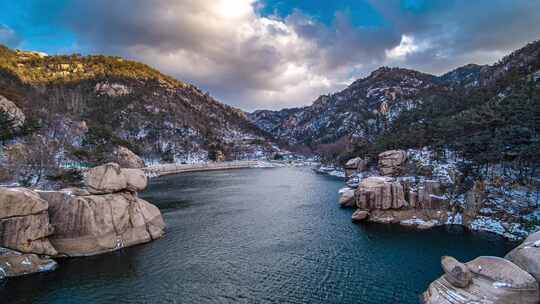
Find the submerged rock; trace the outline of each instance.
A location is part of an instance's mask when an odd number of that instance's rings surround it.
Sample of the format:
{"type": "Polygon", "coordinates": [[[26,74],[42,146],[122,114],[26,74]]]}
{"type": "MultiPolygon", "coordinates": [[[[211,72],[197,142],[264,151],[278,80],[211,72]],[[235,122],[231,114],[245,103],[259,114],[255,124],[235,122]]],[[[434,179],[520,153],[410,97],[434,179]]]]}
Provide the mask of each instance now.
{"type": "Polygon", "coordinates": [[[527,237],[525,241],[506,255],[505,258],[509,260],[518,266],[532,275],[536,280],[540,282],[540,232],[537,232],[527,237]]]}
{"type": "Polygon", "coordinates": [[[474,303],[485,304],[536,304],[540,301],[539,287],[534,277],[506,259],[495,257],[483,256],[463,264],[452,258],[446,257],[442,260],[443,268],[446,272],[443,276],[431,283],[428,289],[422,296],[423,304],[468,304],[474,303]]]}
{"type": "Polygon", "coordinates": [[[54,260],[47,258],[42,258],[35,254],[25,254],[5,248],[0,248],[0,279],[11,277],[20,276],[34,273],[52,271],[56,269],[58,265],[54,260]]]}
{"type": "Polygon", "coordinates": [[[0,187],[0,246],[26,253],[32,253],[48,255],[56,255],[56,251],[47,238],[53,233],[53,229],[49,222],[48,209],[49,206],[46,200],[41,199],[37,193],[31,190],[23,188],[4,188],[0,187]]]}
{"type": "Polygon", "coordinates": [[[99,254],[150,241],[159,238],[164,235],[165,224],[158,208],[128,192],[99,195],[77,196],[64,192],[40,192],[41,196],[49,202],[49,210],[50,220],[55,229],[55,233],[49,239],[58,252],[58,256],[86,256],[99,254]]]}

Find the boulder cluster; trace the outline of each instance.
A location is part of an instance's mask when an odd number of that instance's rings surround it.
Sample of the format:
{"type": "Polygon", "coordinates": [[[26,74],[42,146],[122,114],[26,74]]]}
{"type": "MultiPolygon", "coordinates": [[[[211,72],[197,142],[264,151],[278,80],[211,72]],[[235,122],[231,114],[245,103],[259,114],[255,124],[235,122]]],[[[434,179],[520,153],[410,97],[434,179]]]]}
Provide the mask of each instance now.
{"type": "MultiPolygon", "coordinates": [[[[377,173],[359,164],[366,163],[360,158],[351,159],[345,166],[348,176],[356,175],[361,177],[355,187],[341,189],[340,206],[357,208],[352,217],[353,221],[369,221],[383,223],[398,223],[423,229],[454,222],[457,217],[463,225],[476,217],[485,195],[484,184],[480,181],[475,182],[471,189],[464,195],[465,204],[461,209],[458,217],[455,208],[444,194],[444,187],[439,180],[406,176],[409,166],[407,152],[399,150],[391,150],[379,154],[378,159],[377,173]]],[[[441,277],[431,283],[422,296],[423,304],[464,304],[468,303],[497,304],[536,304],[540,302],[539,280],[540,276],[540,232],[529,236],[524,242],[505,256],[505,258],[482,256],[464,264],[449,256],[442,257],[441,262],[444,273],[441,277]]]]}
{"type": "MultiPolygon", "coordinates": [[[[365,220],[384,223],[400,223],[407,226],[414,226],[420,228],[429,228],[439,224],[447,223],[449,205],[441,196],[442,192],[440,182],[436,180],[413,181],[398,177],[405,172],[407,160],[407,152],[400,150],[390,150],[380,154],[378,161],[378,171],[380,175],[373,175],[362,179],[355,189],[350,188],[342,191],[339,203],[343,207],[358,208],[352,217],[353,221],[361,221],[365,220]]],[[[349,176],[357,173],[361,173],[367,170],[367,161],[360,158],[353,158],[345,166],[349,176]]]]}
{"type": "Polygon", "coordinates": [[[140,169],[125,169],[113,162],[88,170],[85,174],[86,189],[65,189],[58,191],[35,191],[24,188],[0,188],[0,278],[56,269],[56,263],[50,258],[88,256],[108,252],[154,240],[164,235],[165,224],[158,208],[138,197],[137,192],[146,189],[148,179],[140,169]]]}
{"type": "Polygon", "coordinates": [[[442,257],[441,262],[444,273],[441,277],[431,283],[422,296],[423,304],[461,304],[472,303],[495,304],[536,304],[540,302],[539,282],[540,276],[540,232],[531,235],[520,245],[509,253],[503,258],[487,256],[482,256],[464,264],[451,257],[442,257]]]}

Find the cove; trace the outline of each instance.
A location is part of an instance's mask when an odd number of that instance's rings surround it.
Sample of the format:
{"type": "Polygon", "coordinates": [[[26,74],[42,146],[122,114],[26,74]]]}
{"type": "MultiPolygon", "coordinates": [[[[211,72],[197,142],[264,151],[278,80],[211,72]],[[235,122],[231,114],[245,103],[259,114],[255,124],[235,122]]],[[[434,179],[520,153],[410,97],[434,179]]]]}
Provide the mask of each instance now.
{"type": "Polygon", "coordinates": [[[54,272],[10,279],[0,282],[0,303],[279,303],[418,303],[420,293],[426,289],[429,283],[441,275],[440,256],[450,255],[464,261],[483,255],[502,256],[515,245],[493,234],[471,232],[455,226],[419,231],[395,225],[369,224],[356,225],[350,222],[352,210],[339,208],[337,190],[343,186],[343,180],[316,174],[309,168],[275,168],[189,173],[161,177],[152,181],[148,190],[140,196],[155,204],[162,210],[167,226],[167,233],[164,238],[151,243],[93,257],[60,260],[60,268],[54,272]]]}

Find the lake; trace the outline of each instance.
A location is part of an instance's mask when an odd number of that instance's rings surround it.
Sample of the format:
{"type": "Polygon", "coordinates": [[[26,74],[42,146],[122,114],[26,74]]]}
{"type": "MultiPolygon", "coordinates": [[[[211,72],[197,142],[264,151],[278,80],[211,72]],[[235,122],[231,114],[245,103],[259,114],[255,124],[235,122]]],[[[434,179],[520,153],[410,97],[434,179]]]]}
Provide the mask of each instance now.
{"type": "Polygon", "coordinates": [[[333,177],[319,175],[306,168],[249,169],[179,174],[154,179],[141,197],[159,206],[168,226],[165,238],[146,244],[99,256],[60,260],[60,268],[54,272],[0,281],[0,303],[56,303],[60,304],[73,303],[292,303],[418,303],[420,295],[432,280],[441,275],[440,256],[451,255],[464,261],[483,255],[502,256],[515,245],[493,234],[471,232],[455,226],[420,231],[395,225],[350,223],[353,210],[339,208],[337,192],[345,183],[333,177]]]}

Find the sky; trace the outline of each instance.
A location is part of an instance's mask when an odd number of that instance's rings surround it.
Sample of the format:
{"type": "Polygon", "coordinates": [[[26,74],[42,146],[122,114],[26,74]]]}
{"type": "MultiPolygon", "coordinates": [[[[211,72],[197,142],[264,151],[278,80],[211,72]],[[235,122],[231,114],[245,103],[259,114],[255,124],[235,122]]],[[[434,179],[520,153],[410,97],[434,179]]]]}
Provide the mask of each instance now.
{"type": "Polygon", "coordinates": [[[395,66],[414,69],[438,75],[467,63],[490,64],[530,42],[540,39],[540,0],[251,0],[0,0],[0,43],[13,48],[45,52],[52,55],[71,53],[116,55],[143,62],[181,80],[194,84],[221,101],[248,111],[259,109],[276,109],[309,105],[320,95],[338,91],[381,66],[395,66]]]}

